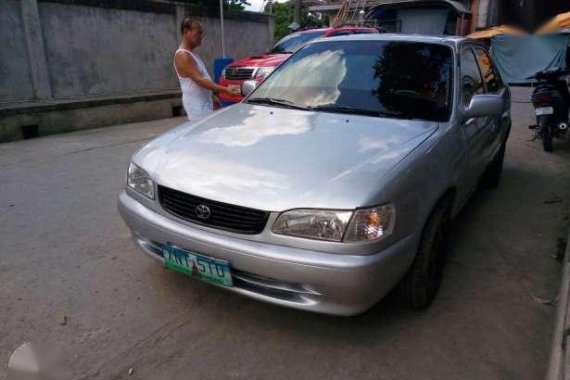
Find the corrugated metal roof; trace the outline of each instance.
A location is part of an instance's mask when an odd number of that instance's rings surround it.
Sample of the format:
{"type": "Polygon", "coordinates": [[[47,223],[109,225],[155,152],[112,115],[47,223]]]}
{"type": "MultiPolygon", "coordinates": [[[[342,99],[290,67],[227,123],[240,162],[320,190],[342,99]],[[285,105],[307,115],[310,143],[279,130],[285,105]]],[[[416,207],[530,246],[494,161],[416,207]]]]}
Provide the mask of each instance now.
{"type": "MultiPolygon", "coordinates": [[[[374,1],[368,1],[366,5],[366,9],[372,9],[380,6],[389,5],[396,5],[403,4],[401,5],[412,4],[432,4],[440,2],[444,2],[450,5],[460,13],[469,14],[471,13],[469,6],[457,0],[378,0],[374,1]]],[[[338,11],[341,7],[340,3],[333,4],[313,5],[309,6],[309,11],[316,12],[325,12],[338,11]]],[[[361,3],[355,1],[355,5],[361,3]]]]}
{"type": "Polygon", "coordinates": [[[431,3],[431,4],[439,2],[444,2],[450,5],[454,8],[461,13],[467,13],[465,14],[471,13],[469,6],[462,2],[457,0],[438,0],[440,1],[434,0],[380,0],[375,2],[370,8],[374,8],[380,6],[387,5],[412,4],[416,3],[417,4],[426,4],[431,3]]]}
{"type": "Polygon", "coordinates": [[[340,10],[341,5],[339,4],[332,4],[328,5],[316,5],[310,6],[308,7],[309,11],[316,12],[336,11],[340,10]]]}

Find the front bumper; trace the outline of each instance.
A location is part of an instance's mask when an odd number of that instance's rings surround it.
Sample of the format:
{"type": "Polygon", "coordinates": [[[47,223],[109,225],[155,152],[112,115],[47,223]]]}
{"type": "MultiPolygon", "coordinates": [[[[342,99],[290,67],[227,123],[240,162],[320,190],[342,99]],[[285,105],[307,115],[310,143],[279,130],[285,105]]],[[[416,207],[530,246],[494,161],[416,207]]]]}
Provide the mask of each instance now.
{"type": "Polygon", "coordinates": [[[329,314],[349,316],[364,312],[375,304],[391,290],[403,276],[413,259],[417,244],[415,235],[405,238],[375,255],[347,255],[327,253],[271,244],[228,236],[210,229],[194,228],[161,215],[146,207],[123,191],[119,197],[118,208],[123,218],[132,231],[133,241],[150,257],[164,263],[160,245],[167,242],[198,253],[230,262],[234,286],[226,289],[263,301],[299,309],[329,314]]]}

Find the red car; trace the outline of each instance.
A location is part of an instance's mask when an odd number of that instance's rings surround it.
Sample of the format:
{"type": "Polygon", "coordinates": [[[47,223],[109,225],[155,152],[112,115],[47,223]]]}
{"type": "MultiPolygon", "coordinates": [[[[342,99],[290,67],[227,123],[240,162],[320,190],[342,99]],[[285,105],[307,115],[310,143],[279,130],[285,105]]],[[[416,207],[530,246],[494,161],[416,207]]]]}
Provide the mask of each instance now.
{"type": "MultiPolygon", "coordinates": [[[[247,80],[255,80],[259,83],[281,64],[293,53],[314,39],[335,36],[355,34],[364,34],[379,33],[377,29],[366,27],[343,26],[335,28],[332,27],[326,28],[306,30],[294,33],[283,38],[266,54],[254,56],[235,61],[225,68],[220,79],[220,85],[225,86],[237,86],[241,89],[243,82],[247,80]]],[[[236,96],[225,93],[220,93],[220,97],[223,101],[235,103],[242,101],[243,95],[236,96]]]]}

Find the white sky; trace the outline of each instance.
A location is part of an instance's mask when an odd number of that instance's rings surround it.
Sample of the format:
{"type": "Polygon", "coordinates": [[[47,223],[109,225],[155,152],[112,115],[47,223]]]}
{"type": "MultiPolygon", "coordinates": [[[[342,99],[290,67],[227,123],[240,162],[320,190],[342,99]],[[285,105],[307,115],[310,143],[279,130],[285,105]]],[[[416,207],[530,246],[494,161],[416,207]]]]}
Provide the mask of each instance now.
{"type": "MultiPolygon", "coordinates": [[[[259,12],[261,9],[261,7],[264,2],[263,0],[248,0],[248,2],[252,5],[246,7],[247,10],[252,11],[259,12]]],[[[288,0],[286,0],[277,0],[277,2],[284,2],[288,0]]]]}

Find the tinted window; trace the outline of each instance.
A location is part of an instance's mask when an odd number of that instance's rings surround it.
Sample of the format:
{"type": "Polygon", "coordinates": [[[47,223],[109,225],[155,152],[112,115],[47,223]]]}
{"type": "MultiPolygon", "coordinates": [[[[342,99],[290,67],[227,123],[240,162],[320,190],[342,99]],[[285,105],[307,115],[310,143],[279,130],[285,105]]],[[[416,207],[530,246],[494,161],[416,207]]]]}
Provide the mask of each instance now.
{"type": "Polygon", "coordinates": [[[466,48],[461,51],[460,58],[461,75],[462,85],[462,101],[464,105],[467,105],[470,101],[474,94],[481,93],[484,91],[480,72],[476,61],[472,51],[468,48],[466,48]]]}
{"type": "Polygon", "coordinates": [[[276,54],[279,53],[293,53],[299,49],[307,43],[324,35],[324,31],[318,31],[314,32],[310,32],[296,33],[285,37],[278,42],[270,52],[276,54]]]}
{"type": "Polygon", "coordinates": [[[352,34],[350,32],[345,30],[346,31],[336,31],[329,35],[332,36],[337,36],[348,35],[352,34]]]}
{"type": "Polygon", "coordinates": [[[448,120],[451,112],[453,59],[451,48],[442,45],[422,43],[386,41],[329,41],[311,45],[301,50],[282,65],[255,91],[249,99],[252,103],[267,98],[279,99],[300,107],[332,112],[338,112],[390,117],[443,121],[448,120]]]}
{"type": "Polygon", "coordinates": [[[499,91],[504,87],[502,81],[500,77],[496,71],[489,56],[483,49],[479,48],[475,48],[474,51],[486,86],[487,92],[495,93],[499,91]]]}
{"type": "Polygon", "coordinates": [[[361,30],[353,30],[352,33],[355,34],[373,34],[377,33],[377,32],[373,30],[369,30],[363,29],[361,30]]]}

